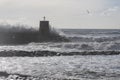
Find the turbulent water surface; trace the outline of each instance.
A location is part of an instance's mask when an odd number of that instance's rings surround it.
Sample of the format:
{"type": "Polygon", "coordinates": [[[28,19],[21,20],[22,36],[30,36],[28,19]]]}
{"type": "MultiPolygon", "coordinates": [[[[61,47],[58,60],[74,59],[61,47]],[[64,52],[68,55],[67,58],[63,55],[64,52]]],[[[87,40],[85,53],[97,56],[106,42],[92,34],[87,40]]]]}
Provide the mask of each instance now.
{"type": "Polygon", "coordinates": [[[27,75],[38,76],[44,78],[44,77],[60,79],[72,79],[89,80],[119,80],[120,78],[120,55],[116,55],[112,56],[71,56],[49,57],[32,57],[34,58],[26,57],[10,57],[6,58],[2,57],[0,59],[0,71],[5,71],[9,73],[17,73],[27,75]]]}
{"type": "MultiPolygon", "coordinates": [[[[102,55],[97,55],[91,56],[93,55],[85,56],[78,56],[74,55],[76,56],[66,56],[42,57],[18,57],[1,57],[0,60],[0,71],[5,71],[8,73],[19,73],[24,75],[26,74],[27,75],[43,77],[48,77],[60,79],[71,79],[90,80],[119,80],[120,78],[120,55],[106,55],[108,56],[102,55]]],[[[120,30],[94,30],[90,29],[92,30],[61,30],[65,33],[61,35],[65,35],[71,42],[63,42],[55,43],[51,42],[43,43],[35,43],[33,42],[26,45],[4,45],[0,46],[0,51],[8,51],[12,50],[23,51],[46,51],[65,52],[72,52],[91,51],[119,51],[120,49],[120,30]]]]}
{"type": "Polygon", "coordinates": [[[84,51],[91,50],[97,50],[102,51],[100,50],[107,51],[112,50],[117,51],[115,50],[119,51],[120,49],[120,30],[94,30],[90,29],[92,30],[63,30],[64,34],[70,41],[71,42],[62,42],[56,43],[51,42],[39,43],[35,43],[33,42],[26,45],[8,46],[9,45],[1,46],[0,45],[0,49],[1,51],[6,50],[18,50],[31,51],[42,50],[55,51],[64,52],[75,51],[77,52],[82,51],[86,50],[84,51]]]}

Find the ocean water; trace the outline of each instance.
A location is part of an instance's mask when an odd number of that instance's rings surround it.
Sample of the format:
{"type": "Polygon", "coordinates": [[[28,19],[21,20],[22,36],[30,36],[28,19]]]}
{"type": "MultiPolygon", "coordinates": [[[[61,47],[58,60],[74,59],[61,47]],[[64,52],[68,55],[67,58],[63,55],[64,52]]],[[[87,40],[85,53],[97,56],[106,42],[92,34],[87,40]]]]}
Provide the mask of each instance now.
{"type": "MultiPolygon", "coordinates": [[[[75,55],[71,56],[57,56],[49,57],[51,56],[45,57],[0,57],[0,72],[6,72],[12,74],[16,74],[18,73],[24,75],[28,75],[35,76],[39,77],[44,80],[50,80],[56,79],[60,80],[64,79],[79,80],[120,80],[120,55],[89,55],[85,56],[79,55],[75,55]]],[[[54,42],[34,43],[34,42],[24,45],[4,45],[0,46],[0,51],[7,51],[11,50],[24,51],[45,51],[66,52],[72,52],[91,51],[119,51],[120,49],[120,30],[105,30],[89,29],[85,30],[85,29],[78,30],[80,29],[66,29],[59,31],[59,34],[63,36],[65,36],[71,41],[69,42],[54,42]]]]}
{"type": "Polygon", "coordinates": [[[90,50],[95,51],[119,51],[120,49],[120,30],[105,30],[89,29],[65,29],[60,31],[59,30],[59,34],[63,36],[65,36],[71,41],[69,42],[51,42],[39,43],[35,43],[33,42],[26,45],[14,45],[16,46],[12,45],[13,46],[8,45],[0,46],[0,49],[1,51],[6,50],[18,50],[31,51],[42,50],[40,51],[44,50],[60,52],[73,52],[88,51],[92,51],[90,50]]]}
{"type": "Polygon", "coordinates": [[[101,30],[94,29],[90,29],[86,30],[82,29],[83,30],[64,30],[64,31],[69,39],[73,42],[73,46],[78,49],[81,50],[105,50],[103,51],[108,50],[119,50],[120,48],[120,30],[112,30],[106,29],[108,30],[100,29],[101,30]]]}
{"type": "Polygon", "coordinates": [[[110,56],[112,55],[106,56],[101,55],[98,55],[94,56],[63,56],[45,57],[10,57],[1,57],[0,60],[0,71],[5,71],[12,74],[12,73],[16,74],[18,73],[23,75],[27,75],[36,76],[42,78],[39,80],[120,80],[120,55],[116,55],[110,56]]]}

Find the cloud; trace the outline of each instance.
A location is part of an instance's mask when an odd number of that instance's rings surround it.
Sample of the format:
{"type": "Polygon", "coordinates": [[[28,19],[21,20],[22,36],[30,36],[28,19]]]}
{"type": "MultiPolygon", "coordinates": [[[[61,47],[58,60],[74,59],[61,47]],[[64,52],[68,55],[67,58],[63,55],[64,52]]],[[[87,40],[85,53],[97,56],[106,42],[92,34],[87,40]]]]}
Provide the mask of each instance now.
{"type": "MultiPolygon", "coordinates": [[[[42,16],[46,16],[48,20],[50,20],[53,24],[53,26],[56,26],[60,28],[68,28],[72,27],[81,28],[82,25],[84,29],[85,28],[101,28],[101,26],[106,27],[106,25],[112,27],[118,25],[119,22],[117,21],[120,21],[119,16],[120,18],[120,7],[120,1],[118,0],[0,0],[0,10],[1,10],[0,20],[6,21],[12,24],[14,23],[18,23],[18,22],[22,24],[26,24],[34,26],[39,26],[39,20],[42,20],[42,16]],[[90,26],[95,26],[93,27],[88,27],[90,26]]],[[[118,28],[117,26],[116,28],[118,28]]]]}
{"type": "Polygon", "coordinates": [[[5,6],[16,7],[14,6],[19,7],[31,7],[29,8],[34,7],[38,8],[37,7],[47,6],[45,7],[50,6],[55,6],[59,4],[60,0],[0,0],[0,6],[5,6]]]}
{"type": "Polygon", "coordinates": [[[26,21],[30,21],[26,18],[24,17],[18,17],[20,18],[8,19],[0,19],[0,24],[6,25],[10,24],[8,25],[27,25],[27,27],[31,27],[31,26],[27,24],[30,23],[26,21]]]}
{"type": "Polygon", "coordinates": [[[103,16],[109,16],[119,12],[119,10],[120,10],[118,6],[114,6],[105,10],[100,14],[103,16]]]}

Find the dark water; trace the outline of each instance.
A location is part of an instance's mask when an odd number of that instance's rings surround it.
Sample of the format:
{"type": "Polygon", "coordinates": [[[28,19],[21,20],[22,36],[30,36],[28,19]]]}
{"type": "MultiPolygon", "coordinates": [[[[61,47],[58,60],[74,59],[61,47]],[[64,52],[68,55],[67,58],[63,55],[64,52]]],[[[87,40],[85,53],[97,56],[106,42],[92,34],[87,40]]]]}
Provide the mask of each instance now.
{"type": "Polygon", "coordinates": [[[59,31],[59,34],[63,36],[65,36],[71,41],[69,42],[47,42],[37,43],[33,42],[26,45],[21,45],[13,46],[15,45],[9,46],[10,45],[4,46],[0,46],[0,49],[1,51],[6,50],[19,50],[30,51],[34,51],[38,50],[40,51],[45,50],[49,51],[66,52],[73,52],[88,51],[92,50],[93,51],[119,51],[120,49],[120,30],[105,30],[89,29],[85,30],[85,29],[66,29],[59,31]]]}
{"type": "Polygon", "coordinates": [[[110,30],[112,29],[98,29],[100,30],[96,29],[84,29],[78,30],[80,29],[68,30],[70,29],[66,30],[68,29],[64,30],[63,30],[67,37],[78,47],[75,48],[78,48],[82,50],[119,50],[120,48],[119,49],[120,45],[120,30],[116,29],[110,30]]]}

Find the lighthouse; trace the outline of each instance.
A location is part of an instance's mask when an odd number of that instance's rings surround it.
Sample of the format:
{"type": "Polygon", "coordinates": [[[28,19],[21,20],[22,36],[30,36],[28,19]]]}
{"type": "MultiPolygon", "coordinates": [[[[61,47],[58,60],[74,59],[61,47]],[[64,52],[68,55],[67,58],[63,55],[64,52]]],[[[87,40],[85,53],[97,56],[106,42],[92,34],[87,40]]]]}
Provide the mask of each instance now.
{"type": "Polygon", "coordinates": [[[44,21],[40,21],[39,30],[39,31],[42,36],[46,36],[50,34],[50,32],[49,21],[46,21],[46,17],[44,15],[43,20],[44,21]]]}
{"type": "Polygon", "coordinates": [[[42,21],[40,21],[39,28],[38,40],[37,38],[38,42],[43,42],[56,41],[56,42],[61,41],[68,41],[68,39],[64,38],[66,37],[61,36],[56,32],[52,31],[50,26],[49,25],[49,21],[46,20],[46,17],[45,18],[44,16],[42,21]]]}

